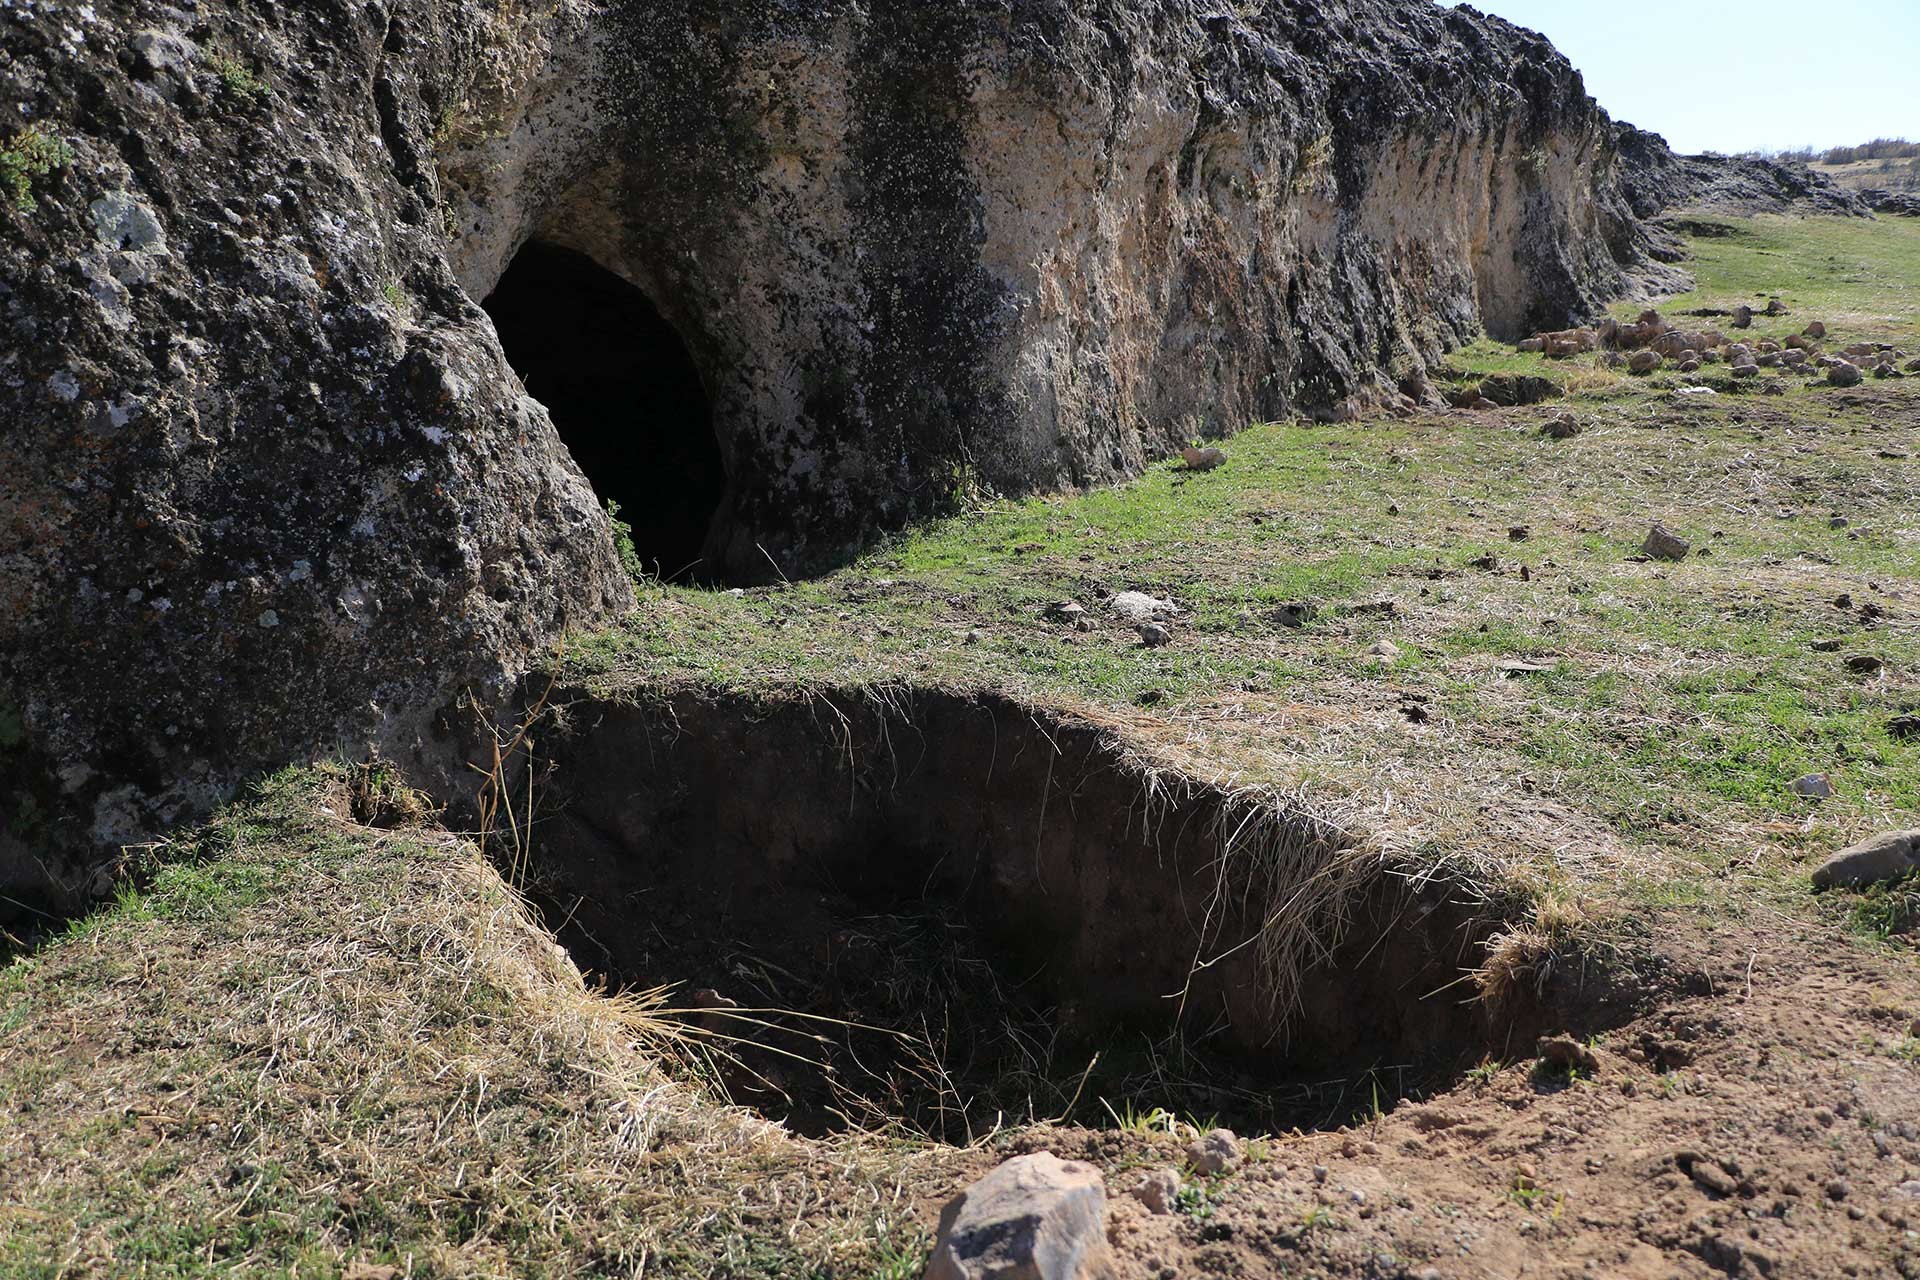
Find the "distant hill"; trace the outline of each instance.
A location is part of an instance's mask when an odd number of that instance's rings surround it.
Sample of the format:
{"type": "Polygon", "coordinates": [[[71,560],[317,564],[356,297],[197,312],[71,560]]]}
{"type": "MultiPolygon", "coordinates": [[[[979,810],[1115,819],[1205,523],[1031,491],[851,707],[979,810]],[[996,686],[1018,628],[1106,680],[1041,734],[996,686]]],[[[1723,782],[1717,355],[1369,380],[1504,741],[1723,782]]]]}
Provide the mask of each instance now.
{"type": "Polygon", "coordinates": [[[1753,157],[1805,164],[1829,177],[1838,184],[1852,190],[1886,189],[1896,191],[1920,191],[1920,143],[1901,138],[1877,138],[1865,144],[1830,148],[1823,151],[1811,148],[1769,153],[1754,153],[1753,157]]]}

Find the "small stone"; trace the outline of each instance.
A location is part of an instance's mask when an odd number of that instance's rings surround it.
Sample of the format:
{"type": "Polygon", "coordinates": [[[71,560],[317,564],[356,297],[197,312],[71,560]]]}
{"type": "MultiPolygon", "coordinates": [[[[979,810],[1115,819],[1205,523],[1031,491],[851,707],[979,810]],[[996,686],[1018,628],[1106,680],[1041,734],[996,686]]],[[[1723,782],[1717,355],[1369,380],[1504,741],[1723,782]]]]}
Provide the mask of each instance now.
{"type": "Polygon", "coordinates": [[[1295,629],[1303,627],[1317,615],[1317,609],[1311,602],[1297,601],[1283,604],[1276,609],[1272,615],[1273,621],[1286,628],[1295,629]]]}
{"type": "Polygon", "coordinates": [[[1164,626],[1157,623],[1144,623],[1137,628],[1143,647],[1161,647],[1171,643],[1172,633],[1164,626]]]}
{"type": "Polygon", "coordinates": [[[1690,543],[1674,534],[1656,521],[1642,545],[1641,553],[1657,559],[1676,561],[1683,559],[1691,549],[1690,543]]]}
{"type": "Polygon", "coordinates": [[[1153,1214],[1162,1215],[1171,1213],[1182,1184],[1180,1174],[1172,1168],[1163,1168],[1147,1172],[1133,1188],[1131,1194],[1153,1214]]]}
{"type": "Polygon", "coordinates": [[[1159,599],[1135,589],[1117,593],[1108,602],[1107,606],[1110,612],[1127,622],[1138,624],[1165,620],[1177,616],[1181,610],[1170,600],[1159,599]]]}
{"type": "Polygon", "coordinates": [[[1114,1274],[1105,1232],[1106,1200],[1102,1175],[1096,1166],[1043,1152],[1008,1160],[954,1198],[942,1212],[936,1246],[924,1272],[924,1280],[1087,1280],[1114,1274]]]}
{"type": "Polygon", "coordinates": [[[1212,1130],[1187,1145],[1186,1154],[1195,1171],[1203,1176],[1217,1176],[1229,1172],[1238,1167],[1242,1157],[1241,1143],[1231,1130],[1220,1128],[1212,1130]]]}
{"type": "Polygon", "coordinates": [[[1690,1178],[1703,1189],[1720,1196],[1731,1196],[1738,1190],[1738,1182],[1716,1162],[1705,1157],[1697,1157],[1687,1163],[1685,1170],[1690,1178]]]}
{"type": "Polygon", "coordinates": [[[1570,1036],[1549,1036],[1539,1038],[1535,1048],[1542,1064],[1568,1071],[1578,1070],[1591,1074],[1597,1073],[1601,1065],[1597,1055],[1589,1048],[1570,1036]]]}

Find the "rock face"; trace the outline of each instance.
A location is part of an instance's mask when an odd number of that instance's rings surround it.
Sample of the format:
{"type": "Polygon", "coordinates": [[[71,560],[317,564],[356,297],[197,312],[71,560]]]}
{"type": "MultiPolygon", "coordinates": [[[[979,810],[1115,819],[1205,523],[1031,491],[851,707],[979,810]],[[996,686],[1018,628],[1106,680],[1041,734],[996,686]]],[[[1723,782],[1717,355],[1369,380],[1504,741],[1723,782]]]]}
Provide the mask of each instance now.
{"type": "Polygon", "coordinates": [[[1814,888],[1853,887],[1896,878],[1920,869],[1920,829],[1883,832],[1834,853],[1811,874],[1814,888]]]}
{"type": "MultiPolygon", "coordinates": [[[[1642,278],[1648,239],[1619,188],[1614,128],[1545,40],[1498,20],[1417,0],[1292,0],[1245,13],[1192,0],[701,5],[689,0],[421,0],[43,4],[0,11],[0,146],[35,132],[56,157],[0,227],[0,894],[61,901],[86,892],[97,853],[205,808],[252,771],[324,749],[381,750],[454,779],[459,722],[564,631],[618,614],[633,598],[594,486],[514,372],[480,305],[527,243],[575,251],[646,295],[698,373],[726,482],[704,534],[706,571],[743,578],[820,569],[872,536],[981,488],[1011,492],[1117,480],[1193,437],[1296,410],[1338,417],[1380,403],[1457,340],[1563,327],[1642,278]]],[[[619,428],[636,467],[664,455],[639,420],[619,428]]]]}
{"type": "Polygon", "coordinates": [[[1871,217],[1873,211],[1859,196],[1805,165],[1757,158],[1714,155],[1677,156],[1660,135],[1619,124],[1615,141],[1622,186],[1636,215],[1650,219],[1669,209],[1706,208],[1742,215],[1765,212],[1871,217]]]}

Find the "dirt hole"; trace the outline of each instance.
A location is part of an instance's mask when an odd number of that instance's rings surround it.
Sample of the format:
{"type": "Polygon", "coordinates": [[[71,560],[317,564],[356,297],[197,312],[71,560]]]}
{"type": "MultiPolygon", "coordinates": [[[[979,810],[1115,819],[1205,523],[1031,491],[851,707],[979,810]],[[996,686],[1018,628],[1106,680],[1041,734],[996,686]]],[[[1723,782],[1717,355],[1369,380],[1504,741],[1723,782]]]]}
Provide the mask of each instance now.
{"type": "Polygon", "coordinates": [[[670,580],[706,580],[704,553],[726,487],[726,471],[713,429],[711,408],[698,370],[684,342],[646,294],[579,252],[533,241],[520,250],[483,306],[492,318],[509,361],[533,397],[548,408],[559,435],[603,501],[617,504],[644,568],[670,580]]]}
{"type": "Polygon", "coordinates": [[[730,1039],[692,1048],[689,1058],[736,1099],[805,1133],[899,1125],[946,1140],[969,1141],[999,1125],[1055,1118],[1096,1127],[1178,1118],[1257,1132],[1341,1124],[1452,1080],[1488,1053],[1494,1032],[1457,980],[1479,957],[1488,926],[1443,885],[1412,886],[1346,847],[1340,835],[1270,797],[1234,796],[1145,769],[1101,729],[992,697],[936,692],[759,698],[688,692],[637,705],[558,692],[559,723],[543,733],[531,889],[581,968],[617,989],[674,983],[686,1025],[730,1039]]]}

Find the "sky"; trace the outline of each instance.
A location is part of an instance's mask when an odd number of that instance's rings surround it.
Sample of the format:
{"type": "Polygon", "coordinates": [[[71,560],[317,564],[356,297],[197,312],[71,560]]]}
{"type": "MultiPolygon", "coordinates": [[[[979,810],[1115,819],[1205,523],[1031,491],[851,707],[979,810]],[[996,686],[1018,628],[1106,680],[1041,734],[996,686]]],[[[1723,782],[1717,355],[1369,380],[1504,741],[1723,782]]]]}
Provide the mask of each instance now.
{"type": "Polygon", "coordinates": [[[1628,0],[1473,0],[1473,7],[1546,34],[1584,75],[1587,89],[1613,117],[1661,134],[1679,152],[1771,150],[1858,144],[1883,135],[1920,141],[1920,0],[1736,0],[1732,3],[1628,0]]]}

